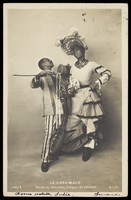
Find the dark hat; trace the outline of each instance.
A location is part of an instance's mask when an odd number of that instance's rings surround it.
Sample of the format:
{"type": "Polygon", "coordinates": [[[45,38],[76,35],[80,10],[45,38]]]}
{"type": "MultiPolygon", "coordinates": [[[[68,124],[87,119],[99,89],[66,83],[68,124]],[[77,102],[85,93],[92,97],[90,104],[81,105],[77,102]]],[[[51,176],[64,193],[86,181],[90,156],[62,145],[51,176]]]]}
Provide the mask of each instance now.
{"type": "Polygon", "coordinates": [[[58,73],[60,73],[65,76],[70,76],[70,70],[71,66],[69,64],[65,65],[62,64],[58,65],[57,72],[58,73]]]}

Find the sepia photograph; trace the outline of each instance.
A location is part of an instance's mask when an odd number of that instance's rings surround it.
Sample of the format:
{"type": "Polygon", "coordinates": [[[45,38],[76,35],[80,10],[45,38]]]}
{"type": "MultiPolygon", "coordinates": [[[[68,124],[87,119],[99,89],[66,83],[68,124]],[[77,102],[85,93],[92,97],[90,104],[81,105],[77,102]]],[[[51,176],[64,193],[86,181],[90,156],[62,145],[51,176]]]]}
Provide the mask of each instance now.
{"type": "Polygon", "coordinates": [[[126,197],[128,194],[128,79],[128,4],[120,3],[116,4],[110,3],[29,3],[5,3],[3,7],[4,31],[4,64],[3,68],[4,74],[3,88],[4,93],[3,104],[4,109],[3,118],[3,195],[17,197],[21,196],[64,197],[126,197]]]}

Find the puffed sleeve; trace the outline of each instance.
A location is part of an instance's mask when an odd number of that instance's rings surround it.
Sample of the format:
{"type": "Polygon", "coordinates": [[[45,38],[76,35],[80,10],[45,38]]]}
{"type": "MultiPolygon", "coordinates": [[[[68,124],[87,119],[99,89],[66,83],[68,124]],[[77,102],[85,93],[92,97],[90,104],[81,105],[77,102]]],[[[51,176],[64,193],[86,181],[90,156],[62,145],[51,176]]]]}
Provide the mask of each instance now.
{"type": "Polygon", "coordinates": [[[105,67],[98,64],[94,62],[92,62],[92,68],[93,72],[94,72],[100,75],[99,79],[94,82],[98,83],[99,87],[100,88],[101,88],[101,84],[102,85],[109,81],[112,75],[110,70],[106,68],[105,67]]]}
{"type": "Polygon", "coordinates": [[[37,88],[41,86],[41,77],[38,81],[36,78],[37,77],[34,77],[31,82],[31,84],[30,84],[32,88],[37,88]]]}

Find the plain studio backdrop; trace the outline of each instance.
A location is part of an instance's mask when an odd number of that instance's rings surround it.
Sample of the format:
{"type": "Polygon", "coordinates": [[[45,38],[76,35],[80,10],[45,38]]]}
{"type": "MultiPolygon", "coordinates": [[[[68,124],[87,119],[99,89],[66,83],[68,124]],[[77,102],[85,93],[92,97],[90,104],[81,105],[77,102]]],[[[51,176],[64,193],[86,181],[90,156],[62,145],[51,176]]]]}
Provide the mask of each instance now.
{"type": "MultiPolygon", "coordinates": [[[[117,146],[121,153],[121,55],[121,10],[117,9],[96,9],[82,10],[78,9],[70,10],[51,10],[19,9],[10,9],[8,12],[8,36],[7,40],[8,60],[8,142],[8,155],[9,167],[11,167],[11,162],[17,165],[15,159],[18,158],[23,160],[23,166],[33,158],[37,158],[37,167],[40,172],[40,158],[44,129],[44,125],[42,115],[42,93],[41,89],[31,89],[30,84],[32,77],[16,77],[11,75],[16,74],[35,74],[39,73],[38,62],[41,58],[46,57],[50,58],[54,62],[55,68],[60,64],[68,64],[73,65],[76,60],[73,56],[66,55],[60,48],[55,46],[55,42],[59,37],[63,37],[69,34],[71,28],[75,27],[79,30],[79,34],[85,38],[88,48],[89,48],[85,55],[89,60],[94,61],[110,69],[112,73],[112,77],[108,84],[104,85],[102,90],[103,94],[102,101],[106,116],[104,127],[105,138],[107,146],[110,145],[109,149],[117,146]],[[84,16],[81,14],[86,13],[84,16]],[[113,147],[112,144],[116,144],[113,147]]],[[[9,177],[9,186],[16,179],[15,175],[9,177]]],[[[121,184],[121,180],[117,181],[121,184]]]]}

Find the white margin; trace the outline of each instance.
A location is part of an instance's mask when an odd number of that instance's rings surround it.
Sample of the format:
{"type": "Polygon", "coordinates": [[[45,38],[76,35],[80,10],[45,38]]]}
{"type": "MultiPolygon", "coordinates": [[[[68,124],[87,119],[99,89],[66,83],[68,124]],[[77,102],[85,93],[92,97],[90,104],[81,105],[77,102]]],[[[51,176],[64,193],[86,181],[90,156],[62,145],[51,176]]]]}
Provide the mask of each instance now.
{"type": "MultiPolygon", "coordinates": [[[[41,195],[42,192],[29,192],[25,192],[25,195],[24,195],[24,191],[19,193],[23,193],[23,195],[16,195],[17,192],[8,192],[7,189],[7,157],[8,159],[7,152],[7,147],[8,149],[7,142],[7,131],[8,119],[7,112],[8,108],[7,99],[8,95],[7,78],[7,63],[8,59],[7,48],[7,36],[8,32],[7,27],[7,21],[8,9],[121,9],[122,11],[122,192],[100,192],[100,196],[99,194],[98,197],[126,197],[128,194],[128,4],[124,3],[68,3],[33,3],[4,3],[3,6],[3,20],[4,24],[3,28],[4,42],[4,51],[3,62],[4,66],[3,75],[4,79],[3,88],[4,93],[3,98],[4,106],[3,119],[3,195],[5,196],[30,196],[36,196],[34,197],[41,196],[47,196],[45,195],[41,195]]],[[[70,192],[71,196],[79,197],[95,197],[96,192],[79,192],[80,193],[74,192],[70,192]]],[[[55,196],[56,192],[52,192],[50,196],[55,196]]]]}

